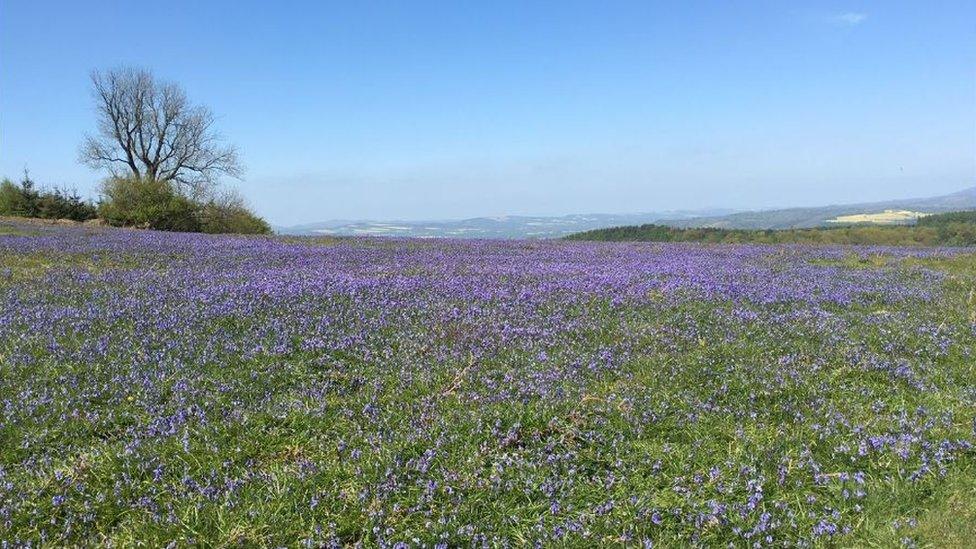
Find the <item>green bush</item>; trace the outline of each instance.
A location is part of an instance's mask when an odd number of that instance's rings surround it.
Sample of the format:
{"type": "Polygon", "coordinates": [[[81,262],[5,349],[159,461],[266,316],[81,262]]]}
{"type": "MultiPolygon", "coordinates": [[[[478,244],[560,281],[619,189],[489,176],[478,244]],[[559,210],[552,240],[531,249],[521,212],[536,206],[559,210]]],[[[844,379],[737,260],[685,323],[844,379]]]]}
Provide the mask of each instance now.
{"type": "Polygon", "coordinates": [[[135,178],[111,178],[102,185],[103,200],[97,205],[81,198],[76,192],[64,189],[38,190],[27,173],[19,185],[7,179],[0,180],[0,216],[9,216],[86,221],[100,216],[108,225],[147,228],[168,231],[251,234],[271,234],[270,226],[248,208],[244,200],[233,192],[210,196],[204,200],[195,200],[184,195],[169,182],[135,178]]]}
{"type": "Polygon", "coordinates": [[[11,216],[21,216],[23,208],[23,198],[19,187],[8,179],[3,179],[0,183],[0,215],[11,216]]]}
{"type": "Polygon", "coordinates": [[[86,221],[97,217],[97,210],[95,205],[81,198],[76,192],[63,189],[54,189],[54,190],[41,193],[37,200],[38,217],[50,219],[68,219],[76,221],[86,221]]]}
{"type": "Polygon", "coordinates": [[[7,215],[25,217],[38,217],[39,210],[37,204],[39,193],[34,187],[34,183],[26,173],[21,183],[18,186],[6,178],[0,185],[0,214],[7,215]]]}
{"type": "Polygon", "coordinates": [[[77,221],[85,221],[96,217],[96,209],[93,204],[81,198],[76,192],[61,189],[47,190],[39,190],[27,174],[19,185],[15,184],[8,179],[4,179],[0,184],[0,215],[54,219],[69,219],[77,221]]]}
{"type": "Polygon", "coordinates": [[[248,209],[243,199],[232,193],[211,197],[205,201],[194,200],[182,194],[168,182],[130,178],[112,178],[105,183],[102,190],[104,198],[97,212],[109,225],[147,228],[169,231],[250,234],[271,234],[270,226],[262,219],[248,209]]]}
{"type": "Polygon", "coordinates": [[[104,197],[98,209],[98,213],[109,225],[148,228],[167,231],[198,232],[202,229],[200,219],[198,204],[177,192],[168,182],[134,178],[112,178],[105,182],[102,189],[104,197]]]}
{"type": "Polygon", "coordinates": [[[262,234],[271,234],[271,229],[267,222],[252,212],[240,200],[236,199],[230,202],[218,200],[211,200],[204,205],[201,212],[202,232],[211,233],[262,234]]]}

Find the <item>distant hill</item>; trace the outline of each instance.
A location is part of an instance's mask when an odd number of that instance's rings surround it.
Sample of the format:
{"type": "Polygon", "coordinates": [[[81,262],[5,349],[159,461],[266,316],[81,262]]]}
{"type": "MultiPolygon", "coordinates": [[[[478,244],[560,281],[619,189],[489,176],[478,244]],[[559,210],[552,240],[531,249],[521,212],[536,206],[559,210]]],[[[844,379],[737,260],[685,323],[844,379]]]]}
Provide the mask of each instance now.
{"type": "Polygon", "coordinates": [[[850,219],[897,224],[911,223],[923,214],[976,209],[976,187],[943,196],[854,204],[744,212],[729,209],[679,210],[625,214],[577,214],[561,216],[516,216],[482,217],[459,220],[406,221],[341,220],[274,228],[278,234],[309,235],[479,238],[558,238],[595,229],[653,224],[682,228],[773,229],[808,228],[848,224],[850,219]]]}
{"type": "MultiPolygon", "coordinates": [[[[659,224],[677,227],[742,229],[776,229],[809,228],[823,226],[839,217],[866,214],[880,214],[888,210],[898,211],[902,210],[918,213],[937,213],[972,209],[976,208],[976,186],[954,193],[935,197],[893,200],[867,203],[759,211],[739,212],[725,215],[663,220],[659,224]]],[[[910,223],[914,219],[905,219],[910,223]]]]}
{"type": "Polygon", "coordinates": [[[416,221],[360,221],[340,220],[287,227],[275,227],[276,232],[281,234],[308,235],[430,237],[514,239],[527,238],[558,238],[577,232],[606,227],[657,222],[665,219],[676,220],[706,216],[718,216],[735,212],[728,209],[711,209],[690,211],[677,210],[631,214],[577,214],[561,216],[515,216],[483,217],[460,220],[416,221]]]}
{"type": "Polygon", "coordinates": [[[919,218],[915,224],[894,223],[884,224],[868,223],[840,224],[811,228],[767,229],[737,229],[706,227],[681,228],[657,224],[647,224],[596,229],[567,236],[566,240],[636,242],[692,242],[721,244],[744,243],[777,244],[793,243],[814,244],[927,246],[976,246],[976,211],[961,211],[927,215],[919,218]]]}

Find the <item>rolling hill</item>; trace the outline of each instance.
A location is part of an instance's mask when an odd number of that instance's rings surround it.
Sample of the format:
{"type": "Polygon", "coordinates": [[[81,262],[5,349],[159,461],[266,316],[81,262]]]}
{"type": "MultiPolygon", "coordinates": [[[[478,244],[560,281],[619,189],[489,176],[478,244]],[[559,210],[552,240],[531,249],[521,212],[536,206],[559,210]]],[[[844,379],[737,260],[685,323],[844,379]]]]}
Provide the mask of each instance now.
{"type": "Polygon", "coordinates": [[[922,213],[937,213],[972,209],[976,208],[976,186],[951,194],[924,198],[902,199],[867,203],[813,207],[741,212],[717,216],[705,216],[688,219],[669,219],[658,223],[681,228],[765,229],[779,229],[810,228],[822,226],[839,217],[866,214],[878,214],[890,210],[903,210],[922,213]]]}

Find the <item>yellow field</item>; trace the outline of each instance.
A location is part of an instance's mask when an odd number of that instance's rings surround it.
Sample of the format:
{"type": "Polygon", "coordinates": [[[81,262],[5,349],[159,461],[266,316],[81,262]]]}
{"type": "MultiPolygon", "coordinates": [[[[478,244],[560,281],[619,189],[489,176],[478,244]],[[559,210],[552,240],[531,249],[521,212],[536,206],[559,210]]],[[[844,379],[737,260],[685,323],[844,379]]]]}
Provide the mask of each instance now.
{"type": "Polygon", "coordinates": [[[886,210],[882,212],[866,214],[857,214],[840,216],[827,221],[830,223],[865,223],[888,224],[900,223],[914,220],[931,214],[906,210],[886,210]]]}

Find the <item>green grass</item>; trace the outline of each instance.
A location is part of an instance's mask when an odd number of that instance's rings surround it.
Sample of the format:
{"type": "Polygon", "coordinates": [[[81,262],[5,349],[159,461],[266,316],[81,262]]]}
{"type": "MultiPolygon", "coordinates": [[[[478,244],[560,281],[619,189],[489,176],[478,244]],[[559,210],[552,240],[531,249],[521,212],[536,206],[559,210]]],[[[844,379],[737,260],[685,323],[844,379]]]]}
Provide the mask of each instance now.
{"type": "Polygon", "coordinates": [[[37,234],[36,232],[27,230],[21,227],[10,225],[0,224],[0,237],[9,236],[32,236],[37,234]]]}

